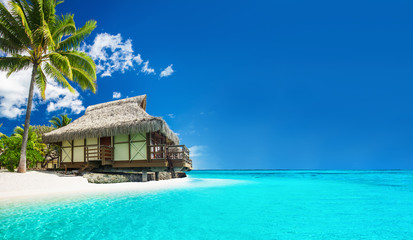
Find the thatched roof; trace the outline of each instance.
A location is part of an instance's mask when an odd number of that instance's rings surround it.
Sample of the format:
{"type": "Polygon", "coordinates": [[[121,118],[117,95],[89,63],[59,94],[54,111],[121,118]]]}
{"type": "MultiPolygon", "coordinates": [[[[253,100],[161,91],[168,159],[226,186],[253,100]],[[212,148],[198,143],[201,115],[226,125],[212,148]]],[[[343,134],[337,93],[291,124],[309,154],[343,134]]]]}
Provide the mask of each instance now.
{"type": "Polygon", "coordinates": [[[146,95],[143,95],[134,97],[105,103],[89,106],[86,110],[83,116],[66,126],[45,134],[43,136],[43,141],[47,143],[58,142],[65,140],[81,139],[95,137],[112,136],[124,134],[129,134],[143,132],[152,132],[159,131],[176,144],[179,144],[179,140],[176,134],[169,128],[167,124],[162,118],[150,116],[146,111],[146,95]]]}

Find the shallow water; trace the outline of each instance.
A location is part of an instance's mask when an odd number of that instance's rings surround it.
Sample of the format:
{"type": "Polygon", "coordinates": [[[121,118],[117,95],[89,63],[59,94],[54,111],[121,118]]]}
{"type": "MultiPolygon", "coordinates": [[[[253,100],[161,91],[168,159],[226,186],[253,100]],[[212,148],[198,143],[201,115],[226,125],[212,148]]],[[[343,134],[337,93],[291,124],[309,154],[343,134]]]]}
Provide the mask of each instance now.
{"type": "Polygon", "coordinates": [[[191,179],[190,188],[185,188],[145,193],[116,194],[54,200],[37,200],[31,203],[21,202],[0,205],[0,239],[153,239],[345,239],[413,239],[413,171],[193,171],[189,174],[191,179]],[[225,179],[221,181],[214,181],[210,179],[225,179]]]}

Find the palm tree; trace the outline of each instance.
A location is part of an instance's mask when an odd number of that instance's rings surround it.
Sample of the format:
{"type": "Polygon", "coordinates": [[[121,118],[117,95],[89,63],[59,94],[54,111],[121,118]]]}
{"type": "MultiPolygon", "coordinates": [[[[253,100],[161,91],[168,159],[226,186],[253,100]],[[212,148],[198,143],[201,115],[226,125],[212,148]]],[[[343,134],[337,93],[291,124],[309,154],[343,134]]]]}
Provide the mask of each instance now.
{"type": "MultiPolygon", "coordinates": [[[[33,126],[29,126],[28,133],[28,141],[32,141],[38,143],[36,142],[41,142],[41,136],[38,135],[34,130],[33,126]]],[[[18,126],[13,130],[13,134],[10,136],[16,137],[23,138],[24,133],[24,129],[22,127],[18,126]]]]}
{"type": "Polygon", "coordinates": [[[96,26],[96,22],[92,20],[87,22],[82,28],[76,28],[74,20],[74,16],[69,14],[60,16],[56,15],[55,7],[62,1],[50,0],[10,0],[10,11],[0,2],[0,50],[8,55],[5,57],[0,57],[0,70],[8,71],[8,76],[15,72],[32,67],[32,71],[27,106],[22,145],[18,172],[22,173],[26,171],[26,150],[32,103],[34,84],[39,88],[42,98],[46,99],[45,92],[47,84],[47,78],[53,79],[64,87],[68,88],[72,92],[76,92],[68,82],[69,81],[77,82],[83,90],[88,89],[95,93],[96,89],[96,67],[91,57],[84,53],[78,50],[81,43],[93,30],[96,26]]]}
{"type": "Polygon", "coordinates": [[[56,128],[60,128],[65,126],[69,124],[72,120],[73,119],[69,118],[66,114],[60,114],[61,119],[57,116],[54,116],[49,122],[56,128]]]}

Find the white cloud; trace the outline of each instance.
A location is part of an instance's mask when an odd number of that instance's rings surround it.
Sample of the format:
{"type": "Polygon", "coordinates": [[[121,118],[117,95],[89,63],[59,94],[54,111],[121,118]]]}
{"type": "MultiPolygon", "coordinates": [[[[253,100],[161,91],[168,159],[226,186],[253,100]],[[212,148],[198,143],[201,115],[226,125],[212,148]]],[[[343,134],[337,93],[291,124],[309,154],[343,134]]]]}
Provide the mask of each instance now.
{"type": "Polygon", "coordinates": [[[85,110],[85,108],[78,92],[72,94],[67,88],[63,88],[53,81],[49,81],[46,90],[46,97],[47,101],[50,101],[47,107],[47,112],[51,112],[63,109],[71,109],[72,113],[78,114],[85,110]]]}
{"type": "Polygon", "coordinates": [[[7,78],[6,73],[8,72],[0,71],[0,117],[14,118],[23,114],[25,109],[24,110],[24,105],[26,104],[30,80],[31,70],[27,69],[16,73],[7,78]]]}
{"type": "Polygon", "coordinates": [[[208,147],[204,145],[196,145],[189,148],[190,153],[190,157],[193,161],[193,168],[196,169],[202,169],[211,168],[211,162],[207,160],[207,159],[211,157],[208,153],[208,147]]]}
{"type": "MultiPolygon", "coordinates": [[[[13,74],[7,79],[5,71],[0,71],[0,117],[3,117],[13,119],[25,114],[31,76],[31,69],[26,69],[13,74]]],[[[46,91],[46,101],[41,100],[40,93],[36,87],[34,92],[33,111],[35,111],[38,104],[48,104],[47,111],[50,112],[62,109],[69,109],[74,113],[78,114],[85,109],[78,93],[73,94],[68,90],[60,86],[53,80],[49,79],[46,91]]]]}
{"type": "Polygon", "coordinates": [[[173,114],[168,114],[166,115],[170,118],[175,118],[175,115],[173,114]]]}
{"type": "Polygon", "coordinates": [[[190,154],[191,157],[194,158],[198,157],[203,156],[207,147],[203,145],[197,145],[193,146],[189,148],[190,154]]]}
{"type": "MultiPolygon", "coordinates": [[[[144,61],[140,54],[135,54],[133,48],[132,41],[131,39],[123,40],[121,34],[112,35],[107,33],[101,33],[96,36],[92,45],[83,44],[81,51],[87,52],[92,58],[96,64],[97,73],[102,77],[107,77],[112,76],[113,73],[119,71],[123,73],[127,70],[133,70],[138,65],[144,65],[140,68],[140,72],[147,74],[156,74],[154,68],[149,67],[149,60],[144,61]]],[[[160,78],[170,76],[174,71],[171,64],[160,73],[160,78]]]]}
{"type": "Polygon", "coordinates": [[[149,61],[147,61],[143,63],[143,68],[142,66],[141,72],[143,72],[147,74],[155,74],[155,70],[154,69],[149,67],[148,64],[149,66],[149,61]]]}
{"type": "Polygon", "coordinates": [[[161,79],[163,77],[167,77],[171,75],[174,71],[172,68],[173,64],[170,65],[161,72],[160,75],[161,79]]]}
{"type": "Polygon", "coordinates": [[[132,46],[132,41],[133,40],[129,39],[123,42],[121,34],[113,35],[106,33],[101,33],[96,36],[92,45],[84,45],[82,50],[88,53],[92,57],[95,62],[97,66],[97,71],[101,77],[111,76],[113,72],[120,71],[123,73],[127,70],[134,69],[135,62],[137,65],[141,65],[143,61],[140,54],[135,55],[132,46]]]}
{"type": "Polygon", "coordinates": [[[121,98],[121,93],[119,92],[113,92],[113,99],[117,99],[121,98]]]}

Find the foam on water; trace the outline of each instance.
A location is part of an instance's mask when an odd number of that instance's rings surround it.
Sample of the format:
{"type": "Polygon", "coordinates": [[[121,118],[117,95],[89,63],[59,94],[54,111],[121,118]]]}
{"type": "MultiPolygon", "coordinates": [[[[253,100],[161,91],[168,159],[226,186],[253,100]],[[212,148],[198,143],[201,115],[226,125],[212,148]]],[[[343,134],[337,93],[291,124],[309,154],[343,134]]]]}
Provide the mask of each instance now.
{"type": "Polygon", "coordinates": [[[64,199],[26,203],[4,204],[0,206],[0,239],[127,239],[131,238],[146,239],[329,239],[413,239],[413,171],[194,171],[189,174],[191,179],[185,187],[152,192],[106,194],[64,199]]]}

